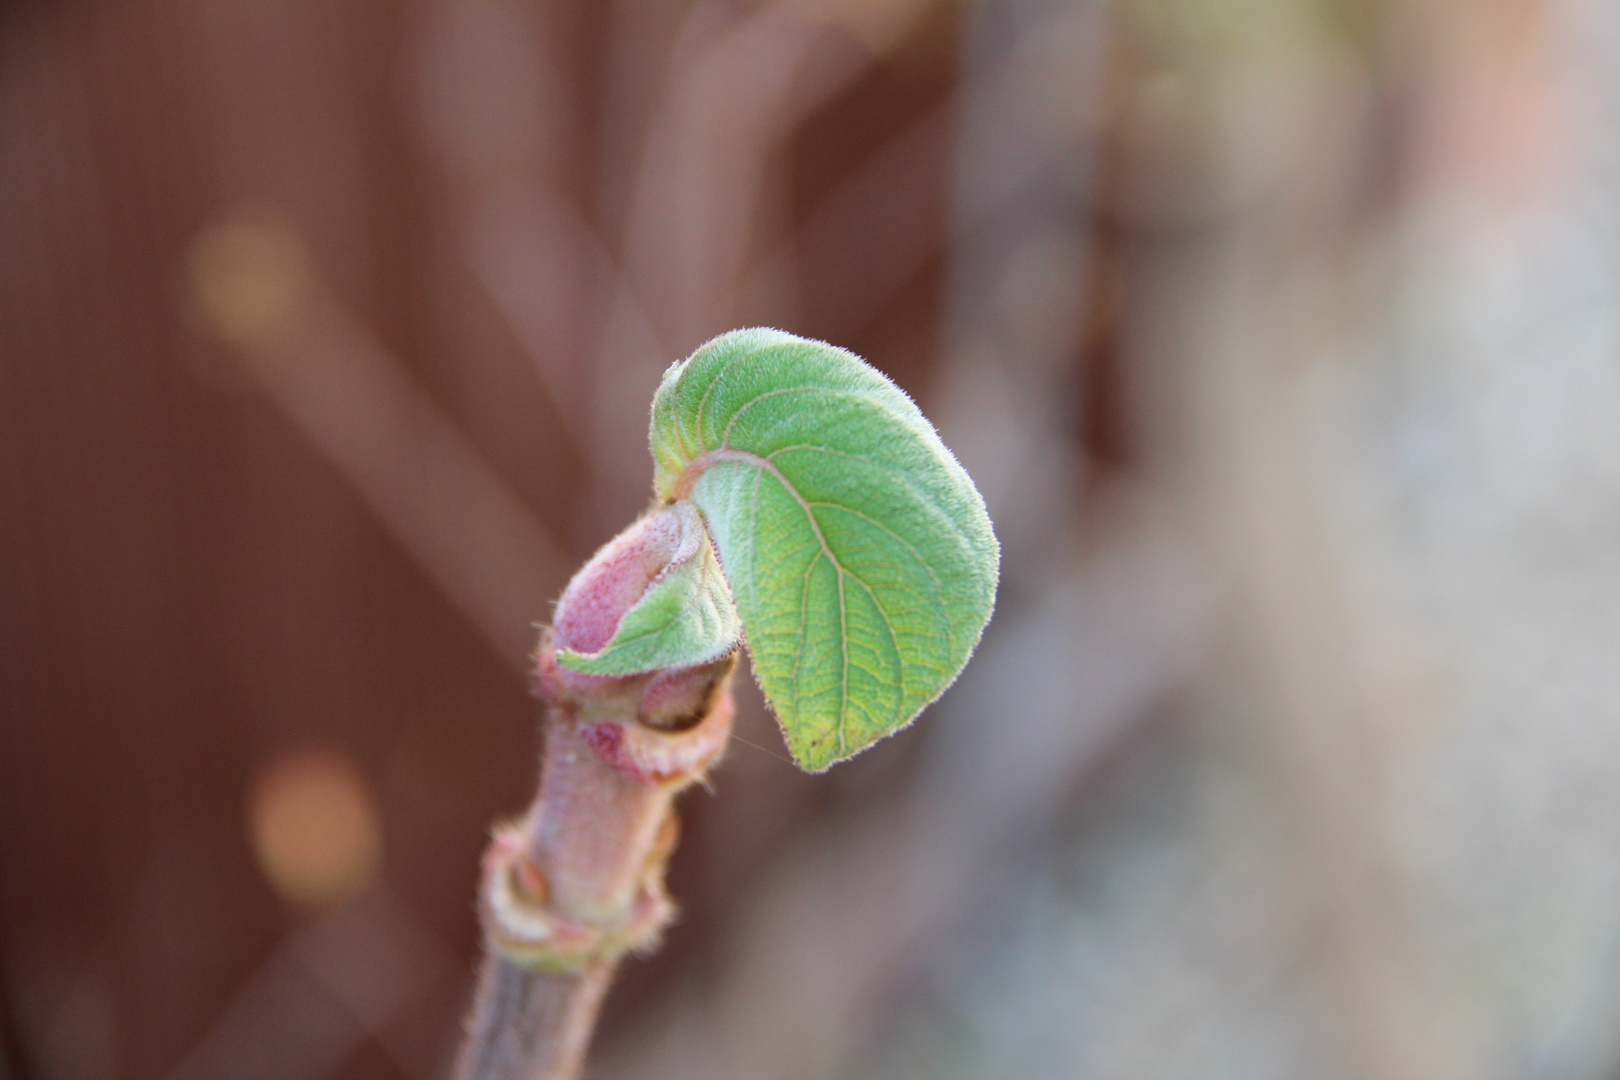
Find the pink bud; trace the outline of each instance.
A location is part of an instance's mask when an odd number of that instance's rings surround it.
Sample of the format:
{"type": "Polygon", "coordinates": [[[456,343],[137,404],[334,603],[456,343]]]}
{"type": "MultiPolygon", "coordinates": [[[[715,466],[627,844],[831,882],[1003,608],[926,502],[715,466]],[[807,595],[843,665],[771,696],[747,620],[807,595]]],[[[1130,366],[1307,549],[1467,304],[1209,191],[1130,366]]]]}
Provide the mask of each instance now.
{"type": "Polygon", "coordinates": [[[733,653],[703,664],[621,677],[585,674],[557,664],[556,651],[563,648],[585,653],[598,652],[611,641],[625,615],[661,576],[700,552],[706,529],[697,510],[684,501],[652,510],[603,547],[572,579],[558,603],[551,632],[543,634],[537,656],[538,687],[542,696],[566,709],[577,720],[579,734],[600,759],[642,784],[683,783],[707,767],[722,751],[733,719],[730,698],[724,690],[735,661],[733,653]]]}
{"type": "Polygon", "coordinates": [[[555,646],[583,653],[596,653],[609,643],[623,617],[664,570],[695,552],[703,524],[690,504],[682,503],[652,510],[600,549],[572,579],[558,603],[553,623],[555,646]]]}
{"type": "Polygon", "coordinates": [[[700,552],[706,529],[697,510],[690,503],[680,502],[653,509],[600,549],[569,583],[557,605],[551,635],[543,637],[537,657],[538,687],[542,696],[555,700],[581,693],[595,693],[625,681],[620,677],[580,673],[556,664],[555,651],[563,648],[586,654],[598,652],[611,641],[625,615],[660,577],[700,552]]]}

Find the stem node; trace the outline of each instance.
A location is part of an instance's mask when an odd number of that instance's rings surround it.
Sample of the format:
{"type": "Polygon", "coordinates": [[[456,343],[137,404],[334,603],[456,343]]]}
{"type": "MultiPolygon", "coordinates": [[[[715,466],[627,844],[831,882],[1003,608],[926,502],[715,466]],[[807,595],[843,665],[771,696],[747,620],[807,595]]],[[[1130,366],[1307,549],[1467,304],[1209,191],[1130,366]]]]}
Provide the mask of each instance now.
{"type": "Polygon", "coordinates": [[[488,950],[456,1075],[461,1080],[568,1080],[578,1075],[597,1011],[616,964],[626,951],[650,951],[676,913],[664,885],[665,868],[679,833],[672,799],[717,762],[728,740],[735,710],[729,690],[735,655],[697,666],[623,678],[593,677],[558,669],[551,633],[543,633],[537,657],[538,684],[547,705],[540,789],[525,818],[497,828],[484,858],[480,908],[488,950]]]}

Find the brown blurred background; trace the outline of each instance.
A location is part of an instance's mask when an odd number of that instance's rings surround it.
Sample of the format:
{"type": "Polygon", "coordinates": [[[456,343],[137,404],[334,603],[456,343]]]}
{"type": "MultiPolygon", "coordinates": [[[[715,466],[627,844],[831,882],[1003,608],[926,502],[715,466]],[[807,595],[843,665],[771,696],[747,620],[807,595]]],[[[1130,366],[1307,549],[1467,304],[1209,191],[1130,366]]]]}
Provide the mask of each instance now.
{"type": "Polygon", "coordinates": [[[8,0],[0,9],[0,1079],[303,1080],[445,1076],[472,978],[476,862],[490,822],[525,805],[539,749],[525,655],[569,573],[647,501],[646,408],[662,368],[717,331],[766,323],[855,349],[916,397],[985,491],[1006,559],[997,616],[973,665],[923,722],[822,778],[795,772],[751,684],[743,688],[737,740],[708,790],[689,794],[671,884],[684,913],[658,956],[627,963],[600,1030],[590,1075],[626,1079],[1612,1080],[1620,1069],[1620,14],[1602,0],[409,0],[8,0]]]}

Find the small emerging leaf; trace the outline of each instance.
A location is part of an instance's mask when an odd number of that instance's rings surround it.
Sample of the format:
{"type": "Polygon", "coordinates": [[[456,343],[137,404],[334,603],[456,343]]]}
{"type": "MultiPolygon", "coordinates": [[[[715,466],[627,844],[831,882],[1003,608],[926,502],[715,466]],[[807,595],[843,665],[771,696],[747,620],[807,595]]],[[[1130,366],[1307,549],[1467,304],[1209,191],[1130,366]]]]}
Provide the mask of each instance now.
{"type": "Polygon", "coordinates": [[[669,504],[689,500],[702,512],[736,599],[756,675],[800,766],[819,772],[907,724],[956,678],[981,635],[993,607],[1000,553],[981,496],[909,397],[851,352],[774,330],[752,328],[716,337],[666,373],[654,401],[650,437],[658,496],[669,504]]]}
{"type": "Polygon", "coordinates": [[[716,659],[735,647],[740,636],[741,622],[711,543],[698,513],[688,504],[679,503],[661,512],[676,515],[681,529],[678,546],[672,557],[621,619],[610,641],[593,654],[560,647],[555,655],[561,666],[592,675],[625,676],[666,668],[686,667],[716,659]]]}

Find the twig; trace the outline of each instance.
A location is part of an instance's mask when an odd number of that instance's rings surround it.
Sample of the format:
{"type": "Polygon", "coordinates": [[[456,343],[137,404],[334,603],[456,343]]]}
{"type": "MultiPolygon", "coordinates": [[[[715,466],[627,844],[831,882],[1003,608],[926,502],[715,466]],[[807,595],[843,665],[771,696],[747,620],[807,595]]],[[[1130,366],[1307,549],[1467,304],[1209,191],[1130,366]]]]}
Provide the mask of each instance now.
{"type": "Polygon", "coordinates": [[[723,751],[734,717],[729,685],[734,656],[697,667],[615,679],[580,675],[557,668],[549,631],[539,649],[539,686],[548,706],[540,788],[535,802],[522,822],[498,828],[485,858],[481,902],[487,952],[456,1075],[459,1080],[569,1080],[579,1073],[597,1013],[618,961],[626,951],[652,948],[674,912],[662,880],[677,834],[672,802],[678,792],[702,777],[723,751]]]}

